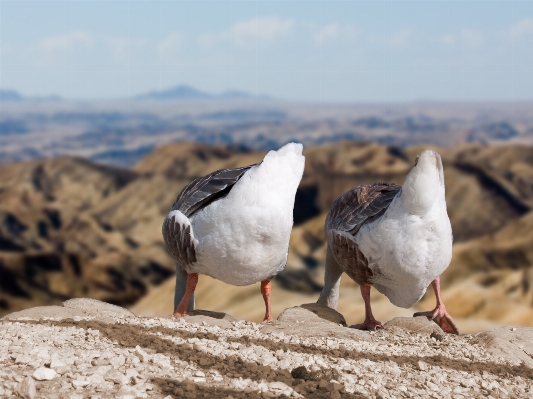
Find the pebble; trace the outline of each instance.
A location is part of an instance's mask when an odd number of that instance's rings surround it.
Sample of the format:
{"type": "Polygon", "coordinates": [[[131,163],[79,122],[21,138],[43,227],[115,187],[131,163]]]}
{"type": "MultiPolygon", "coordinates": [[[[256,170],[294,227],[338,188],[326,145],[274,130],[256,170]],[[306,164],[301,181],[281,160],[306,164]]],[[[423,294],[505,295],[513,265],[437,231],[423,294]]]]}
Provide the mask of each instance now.
{"type": "Polygon", "coordinates": [[[47,380],[51,380],[55,378],[57,374],[55,370],[43,367],[41,367],[36,370],[35,371],[32,376],[36,380],[40,381],[47,380]]]}
{"type": "Polygon", "coordinates": [[[26,399],[34,399],[36,395],[36,389],[34,381],[32,377],[27,377],[21,381],[19,384],[16,390],[17,393],[21,398],[26,399]]]}

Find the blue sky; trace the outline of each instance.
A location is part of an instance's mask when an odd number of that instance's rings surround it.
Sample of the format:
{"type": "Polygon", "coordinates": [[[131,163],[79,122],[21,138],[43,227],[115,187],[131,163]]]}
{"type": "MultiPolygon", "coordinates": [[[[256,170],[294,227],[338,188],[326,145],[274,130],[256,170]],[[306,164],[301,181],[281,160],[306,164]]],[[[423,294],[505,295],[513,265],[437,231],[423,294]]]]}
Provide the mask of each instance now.
{"type": "Polygon", "coordinates": [[[388,102],[429,100],[444,101],[517,101],[533,99],[533,1],[153,1],[0,1],[0,88],[17,90],[28,96],[57,94],[66,98],[87,99],[124,98],[155,89],[164,89],[180,84],[187,84],[211,92],[238,90],[292,100],[339,102],[388,102]]]}

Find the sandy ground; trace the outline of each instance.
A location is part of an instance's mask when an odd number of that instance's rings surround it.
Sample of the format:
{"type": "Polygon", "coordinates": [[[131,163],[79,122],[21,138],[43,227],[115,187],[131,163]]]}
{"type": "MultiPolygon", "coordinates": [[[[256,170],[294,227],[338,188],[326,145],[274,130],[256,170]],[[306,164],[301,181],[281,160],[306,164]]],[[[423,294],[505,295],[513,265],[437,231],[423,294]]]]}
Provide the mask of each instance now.
{"type": "Polygon", "coordinates": [[[92,399],[103,398],[264,398],[269,397],[344,398],[533,398],[533,328],[504,327],[480,334],[455,336],[444,334],[436,324],[424,318],[397,318],[388,323],[385,329],[374,332],[362,332],[345,327],[343,316],[327,308],[297,307],[287,309],[277,320],[267,325],[237,320],[226,314],[209,313],[175,319],[137,317],[125,309],[93,300],[76,299],[59,306],[33,308],[7,316],[0,320],[0,397],[92,399]]]}

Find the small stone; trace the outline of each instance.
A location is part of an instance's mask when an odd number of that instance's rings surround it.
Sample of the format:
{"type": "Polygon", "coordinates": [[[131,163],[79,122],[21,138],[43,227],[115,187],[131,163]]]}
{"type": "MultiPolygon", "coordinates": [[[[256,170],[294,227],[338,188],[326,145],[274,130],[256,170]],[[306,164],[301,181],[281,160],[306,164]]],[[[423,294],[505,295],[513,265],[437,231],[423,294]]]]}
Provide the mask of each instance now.
{"type": "Polygon", "coordinates": [[[149,356],[141,347],[137,345],[135,348],[135,354],[139,359],[141,362],[145,363],[149,361],[149,356]]]}
{"type": "Polygon", "coordinates": [[[96,386],[100,384],[105,382],[105,380],[103,376],[95,373],[87,378],[91,385],[96,386]]]}
{"type": "Polygon", "coordinates": [[[99,358],[91,361],[91,364],[94,366],[105,366],[110,364],[110,361],[107,359],[99,358]]]}
{"type": "Polygon", "coordinates": [[[428,369],[428,365],[424,361],[420,360],[418,362],[418,369],[421,371],[427,371],[428,369]]]}
{"type": "Polygon", "coordinates": [[[26,377],[23,381],[19,383],[16,390],[17,394],[21,397],[25,399],[34,399],[36,395],[36,389],[35,384],[33,378],[30,377],[26,377]]]}
{"type": "Polygon", "coordinates": [[[126,371],[126,377],[128,381],[135,385],[136,384],[142,379],[136,369],[129,369],[127,370],[126,371]]]}
{"type": "Polygon", "coordinates": [[[77,389],[78,388],[82,388],[88,386],[90,383],[90,381],[83,379],[79,379],[72,381],[72,383],[73,387],[77,389]]]}
{"type": "Polygon", "coordinates": [[[31,362],[32,362],[33,359],[30,357],[26,355],[20,354],[22,355],[18,355],[15,360],[15,364],[27,364],[31,362]]]}
{"type": "Polygon", "coordinates": [[[114,383],[110,381],[105,381],[95,385],[95,390],[98,392],[107,392],[112,389],[113,389],[114,385],[114,383]]]}
{"type": "Polygon", "coordinates": [[[128,378],[123,374],[117,370],[113,370],[104,376],[104,380],[110,381],[117,384],[125,384],[128,382],[128,378]]]}
{"type": "Polygon", "coordinates": [[[117,368],[125,364],[125,358],[123,355],[119,355],[121,356],[111,358],[109,361],[112,366],[116,368],[117,368]]]}
{"type": "Polygon", "coordinates": [[[268,385],[269,389],[275,391],[285,391],[288,387],[287,385],[282,382],[278,381],[274,381],[276,382],[270,382],[268,385]]]}
{"type": "Polygon", "coordinates": [[[55,369],[67,366],[65,362],[62,361],[57,353],[55,353],[51,355],[50,368],[55,369]]]}
{"type": "Polygon", "coordinates": [[[331,392],[338,391],[340,391],[343,387],[343,385],[335,382],[331,382],[327,384],[326,389],[331,392]]]}
{"type": "Polygon", "coordinates": [[[426,384],[428,388],[434,391],[439,391],[440,389],[440,387],[439,386],[435,384],[430,381],[426,381],[426,384]]]}
{"type": "Polygon", "coordinates": [[[43,367],[39,367],[33,374],[33,378],[39,381],[46,380],[50,380],[54,379],[57,374],[55,370],[43,367]]]}

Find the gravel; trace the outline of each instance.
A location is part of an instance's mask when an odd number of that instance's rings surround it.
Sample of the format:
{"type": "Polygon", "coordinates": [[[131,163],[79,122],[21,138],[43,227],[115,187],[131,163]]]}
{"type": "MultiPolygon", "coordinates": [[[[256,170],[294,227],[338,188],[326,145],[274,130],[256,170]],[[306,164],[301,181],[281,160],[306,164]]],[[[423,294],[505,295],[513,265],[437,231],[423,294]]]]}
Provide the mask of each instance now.
{"type": "Polygon", "coordinates": [[[107,311],[105,320],[89,317],[61,318],[41,318],[18,316],[18,320],[0,319],[0,397],[47,398],[168,398],[196,397],[219,398],[267,398],[271,397],[312,398],[529,398],[533,397],[533,369],[517,358],[497,355],[475,335],[456,336],[435,334],[429,320],[418,318],[416,332],[409,328],[409,318],[376,332],[356,332],[338,337],[335,328],[351,333],[347,328],[321,318],[309,311],[298,308],[298,320],[292,320],[287,315],[267,326],[245,321],[228,322],[228,328],[219,327],[220,320],[203,315],[174,320],[162,318],[141,318],[107,311]],[[420,332],[420,323],[427,323],[427,332],[420,332]],[[324,334],[319,334],[322,322],[324,334]]]}

